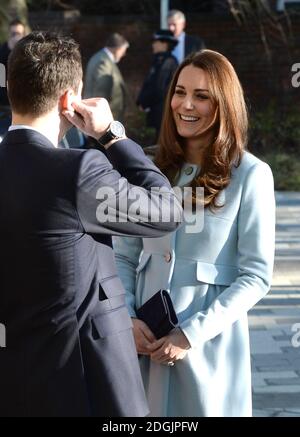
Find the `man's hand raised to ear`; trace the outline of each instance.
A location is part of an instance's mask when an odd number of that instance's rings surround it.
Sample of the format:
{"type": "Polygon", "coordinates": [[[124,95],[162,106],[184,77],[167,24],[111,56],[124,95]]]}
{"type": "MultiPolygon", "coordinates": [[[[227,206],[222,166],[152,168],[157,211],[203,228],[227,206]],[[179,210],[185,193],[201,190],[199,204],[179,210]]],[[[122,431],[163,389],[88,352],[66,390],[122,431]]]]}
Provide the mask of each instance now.
{"type": "MultiPolygon", "coordinates": [[[[113,116],[107,100],[103,98],[92,98],[79,101],[75,101],[71,104],[75,111],[64,110],[63,114],[68,120],[85,134],[94,138],[97,140],[106,132],[110,124],[113,120],[113,116]]],[[[118,140],[113,140],[106,146],[109,146],[118,140]]]]}

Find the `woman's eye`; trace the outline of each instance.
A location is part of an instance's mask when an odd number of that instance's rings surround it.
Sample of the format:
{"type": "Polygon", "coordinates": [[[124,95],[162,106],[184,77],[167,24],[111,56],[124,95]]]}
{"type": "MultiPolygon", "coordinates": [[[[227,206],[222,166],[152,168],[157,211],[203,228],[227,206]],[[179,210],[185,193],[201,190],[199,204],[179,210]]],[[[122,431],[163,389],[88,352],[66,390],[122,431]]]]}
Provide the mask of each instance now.
{"type": "Polygon", "coordinates": [[[184,95],[184,91],[180,90],[175,90],[175,94],[178,95],[184,95]]]}
{"type": "Polygon", "coordinates": [[[209,98],[207,95],[199,94],[195,96],[197,97],[196,98],[200,99],[205,100],[209,98]]]}

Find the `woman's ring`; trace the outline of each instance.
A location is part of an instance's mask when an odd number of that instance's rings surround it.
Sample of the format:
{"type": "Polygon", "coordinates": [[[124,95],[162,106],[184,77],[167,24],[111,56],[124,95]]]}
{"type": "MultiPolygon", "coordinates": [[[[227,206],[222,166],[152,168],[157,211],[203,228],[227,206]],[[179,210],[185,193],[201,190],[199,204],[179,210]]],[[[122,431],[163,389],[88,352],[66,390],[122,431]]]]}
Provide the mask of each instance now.
{"type": "Polygon", "coordinates": [[[168,363],[167,361],[167,365],[170,366],[174,366],[175,363],[173,361],[169,361],[168,363]]]}

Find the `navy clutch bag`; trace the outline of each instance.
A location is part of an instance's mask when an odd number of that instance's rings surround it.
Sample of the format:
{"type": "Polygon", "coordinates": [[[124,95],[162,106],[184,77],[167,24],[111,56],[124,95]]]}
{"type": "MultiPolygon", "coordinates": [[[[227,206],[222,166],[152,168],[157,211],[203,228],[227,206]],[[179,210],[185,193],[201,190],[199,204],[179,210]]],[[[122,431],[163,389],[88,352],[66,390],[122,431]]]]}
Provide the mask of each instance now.
{"type": "Polygon", "coordinates": [[[136,311],[137,317],[145,322],[151,330],[157,339],[158,339],[166,335],[173,329],[178,325],[178,321],[173,305],[171,298],[169,294],[166,290],[160,290],[156,293],[147,301],[136,311]]]}

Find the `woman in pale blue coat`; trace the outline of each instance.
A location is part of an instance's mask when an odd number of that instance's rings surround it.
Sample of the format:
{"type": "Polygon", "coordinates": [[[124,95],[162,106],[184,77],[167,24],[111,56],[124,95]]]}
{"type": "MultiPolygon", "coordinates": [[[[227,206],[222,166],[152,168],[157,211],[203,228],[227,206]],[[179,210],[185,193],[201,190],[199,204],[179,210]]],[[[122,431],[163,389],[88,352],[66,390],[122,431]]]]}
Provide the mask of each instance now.
{"type": "Polygon", "coordinates": [[[245,151],[247,140],[247,113],[242,89],[233,67],[225,57],[216,52],[205,50],[190,57],[181,64],[174,77],[167,97],[164,117],[155,162],[176,186],[193,188],[193,209],[188,212],[185,207],[185,222],[175,233],[157,239],[115,238],[114,242],[118,271],[126,289],[128,306],[133,321],[135,338],[151,416],[251,416],[251,372],[247,312],[269,291],[273,267],[275,215],[273,179],[269,166],[245,151]],[[136,310],[162,287],[170,292],[179,320],[179,326],[162,339],[156,339],[147,325],[136,317],[136,310]],[[196,187],[204,187],[204,196],[196,192],[196,187]],[[198,208],[202,201],[204,213],[198,208]],[[192,217],[197,221],[191,225],[192,217]]]}

